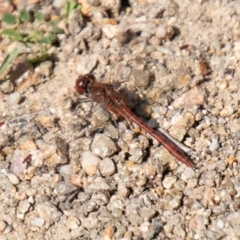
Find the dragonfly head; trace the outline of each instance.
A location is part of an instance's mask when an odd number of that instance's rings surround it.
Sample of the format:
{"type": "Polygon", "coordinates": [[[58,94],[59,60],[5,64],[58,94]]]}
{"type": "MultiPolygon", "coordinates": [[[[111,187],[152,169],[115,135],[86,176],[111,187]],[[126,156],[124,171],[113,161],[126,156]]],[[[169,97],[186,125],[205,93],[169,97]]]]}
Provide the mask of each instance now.
{"type": "Polygon", "coordinates": [[[86,75],[81,75],[77,78],[75,87],[77,92],[81,95],[86,94],[90,93],[89,92],[89,87],[90,87],[92,83],[94,83],[96,79],[95,79],[94,75],[90,74],[84,74],[86,75]]]}

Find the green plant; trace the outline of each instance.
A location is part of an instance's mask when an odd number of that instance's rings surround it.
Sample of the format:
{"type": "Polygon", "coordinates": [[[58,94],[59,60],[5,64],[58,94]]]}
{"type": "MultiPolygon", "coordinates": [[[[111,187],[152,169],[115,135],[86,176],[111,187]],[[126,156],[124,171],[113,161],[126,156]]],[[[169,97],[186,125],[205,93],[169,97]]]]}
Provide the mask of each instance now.
{"type": "Polygon", "coordinates": [[[6,71],[8,67],[9,66],[10,66],[13,61],[19,54],[23,52],[23,48],[17,47],[7,55],[4,60],[0,67],[0,80],[2,76],[3,76],[6,71]]]}
{"type": "MultiPolygon", "coordinates": [[[[8,13],[3,13],[2,17],[2,21],[6,23],[10,27],[7,27],[1,31],[1,35],[9,38],[13,41],[22,42],[28,47],[34,49],[33,46],[35,44],[39,44],[41,48],[34,48],[39,52],[32,52],[31,56],[26,61],[33,63],[38,63],[44,61],[49,58],[47,51],[48,47],[47,46],[52,44],[56,41],[57,34],[62,33],[62,29],[57,26],[61,19],[60,18],[53,21],[45,21],[42,12],[37,12],[33,15],[25,9],[23,9],[18,16],[8,13]],[[39,26],[45,26],[40,28],[39,26]]],[[[65,4],[65,10],[64,19],[68,19],[70,14],[73,9],[80,9],[81,5],[73,1],[70,1],[65,4]]],[[[15,51],[7,56],[4,62],[0,68],[1,72],[1,67],[6,68],[6,63],[9,63],[9,57],[14,56],[16,57],[15,51]]]]}
{"type": "MultiPolygon", "coordinates": [[[[36,48],[38,53],[33,52],[31,56],[27,58],[27,61],[33,63],[38,63],[43,61],[49,58],[47,52],[47,48],[46,44],[52,44],[56,38],[56,34],[61,32],[61,29],[56,26],[57,22],[53,23],[44,21],[43,13],[37,12],[32,16],[30,12],[24,9],[20,12],[19,16],[15,16],[11,14],[7,13],[3,13],[2,21],[6,23],[9,27],[2,30],[1,33],[2,36],[9,37],[13,41],[22,42],[27,46],[33,49],[32,46],[35,44],[40,44],[40,48],[36,48]],[[44,28],[39,29],[39,25],[44,25],[46,30],[43,30],[44,28]],[[27,30],[25,26],[28,26],[27,30]]],[[[3,72],[6,67],[6,63],[9,63],[9,59],[13,60],[12,57],[16,57],[15,50],[7,56],[0,68],[3,72]]]]}
{"type": "Polygon", "coordinates": [[[65,3],[65,18],[68,19],[70,14],[73,9],[81,10],[79,9],[81,9],[81,5],[77,3],[74,1],[69,1],[65,3]]]}
{"type": "Polygon", "coordinates": [[[33,24],[32,25],[32,29],[28,29],[28,34],[22,32],[21,28],[24,23],[31,23],[31,14],[25,9],[23,9],[20,13],[19,17],[14,16],[14,15],[8,13],[4,13],[3,16],[2,20],[9,25],[16,25],[16,29],[11,28],[7,28],[1,31],[2,36],[6,36],[10,38],[11,38],[12,41],[19,41],[24,43],[27,45],[34,43],[41,43],[52,44],[55,39],[55,34],[61,32],[61,29],[57,28],[55,24],[48,22],[44,21],[43,16],[43,14],[39,12],[35,13],[32,20],[33,24]],[[49,25],[51,30],[48,33],[43,30],[38,30],[38,27],[35,27],[35,24],[37,21],[49,25]]]}

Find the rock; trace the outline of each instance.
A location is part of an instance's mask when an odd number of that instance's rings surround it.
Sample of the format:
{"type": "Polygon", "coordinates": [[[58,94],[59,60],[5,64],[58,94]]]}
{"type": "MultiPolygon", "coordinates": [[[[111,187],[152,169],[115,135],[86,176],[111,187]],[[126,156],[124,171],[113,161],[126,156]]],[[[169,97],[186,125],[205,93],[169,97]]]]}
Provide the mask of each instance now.
{"type": "Polygon", "coordinates": [[[98,155],[102,158],[108,157],[115,153],[117,149],[115,143],[108,137],[104,135],[101,134],[97,134],[99,135],[96,135],[91,146],[93,153],[94,153],[98,155]]]}
{"type": "Polygon", "coordinates": [[[42,227],[44,225],[45,221],[44,219],[40,218],[33,218],[35,219],[31,220],[31,225],[38,227],[42,227]]]}
{"type": "Polygon", "coordinates": [[[162,183],[164,187],[168,189],[172,188],[173,184],[177,181],[177,178],[174,176],[168,176],[170,177],[166,177],[163,181],[162,183]]]}
{"type": "Polygon", "coordinates": [[[69,216],[67,220],[67,221],[66,225],[71,229],[77,229],[80,224],[80,222],[77,218],[73,216],[69,216]]]}
{"type": "Polygon", "coordinates": [[[97,155],[93,153],[88,151],[89,152],[83,152],[82,157],[82,166],[84,170],[85,170],[87,174],[91,176],[95,174],[96,174],[97,168],[98,165],[101,160],[100,159],[97,155]]]}
{"type": "Polygon", "coordinates": [[[103,176],[110,176],[114,174],[116,169],[115,164],[113,162],[110,158],[107,158],[103,159],[100,163],[100,171],[103,176]]]}

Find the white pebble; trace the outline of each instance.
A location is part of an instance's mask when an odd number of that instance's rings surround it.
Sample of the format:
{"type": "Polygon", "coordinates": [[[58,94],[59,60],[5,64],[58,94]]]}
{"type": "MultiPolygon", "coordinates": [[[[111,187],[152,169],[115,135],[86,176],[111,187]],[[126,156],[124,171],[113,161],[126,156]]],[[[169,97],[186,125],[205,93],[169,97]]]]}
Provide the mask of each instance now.
{"type": "Polygon", "coordinates": [[[19,184],[20,180],[19,179],[16,175],[12,174],[9,174],[7,175],[10,182],[11,183],[14,185],[15,185],[19,184]]]}
{"type": "Polygon", "coordinates": [[[98,156],[91,152],[87,151],[88,152],[83,152],[82,157],[82,166],[84,170],[85,170],[87,174],[91,176],[95,174],[97,170],[97,167],[100,161],[100,158],[98,156]]]}
{"type": "Polygon", "coordinates": [[[98,134],[97,136],[96,134],[91,147],[93,152],[94,153],[98,155],[103,158],[108,157],[115,153],[117,149],[115,143],[108,137],[107,136],[98,134]]]}
{"type": "Polygon", "coordinates": [[[67,226],[71,229],[76,229],[80,224],[79,220],[75,217],[74,216],[70,216],[68,219],[66,225],[67,223],[67,226]]]}
{"type": "Polygon", "coordinates": [[[217,224],[218,228],[223,229],[224,225],[224,223],[220,218],[217,222],[217,224]]]}
{"type": "Polygon", "coordinates": [[[189,179],[194,177],[194,170],[190,168],[186,168],[181,175],[181,179],[185,181],[187,181],[189,179]]]}
{"type": "Polygon", "coordinates": [[[20,100],[20,93],[16,92],[15,92],[11,94],[10,94],[8,99],[7,97],[7,102],[9,106],[16,106],[20,100]]]}
{"type": "Polygon", "coordinates": [[[158,27],[156,33],[156,37],[161,39],[166,37],[167,32],[166,28],[167,27],[162,25],[158,27]]]}
{"type": "Polygon", "coordinates": [[[40,227],[44,225],[45,221],[44,219],[40,218],[34,218],[31,222],[32,225],[35,226],[40,227]]]}
{"type": "Polygon", "coordinates": [[[114,164],[112,160],[110,158],[107,158],[103,159],[100,163],[100,171],[103,176],[110,176],[115,173],[115,169],[116,169],[114,164]]]}
{"type": "Polygon", "coordinates": [[[61,175],[71,175],[72,173],[72,171],[70,165],[64,165],[60,167],[59,171],[61,175]]]}
{"type": "Polygon", "coordinates": [[[213,139],[209,147],[209,149],[211,152],[215,151],[220,147],[219,143],[217,139],[213,139]]]}
{"type": "Polygon", "coordinates": [[[172,188],[173,185],[176,181],[178,179],[174,176],[168,176],[170,177],[166,177],[163,181],[162,183],[165,188],[168,189],[172,188]]]}
{"type": "Polygon", "coordinates": [[[150,223],[146,221],[147,222],[143,222],[140,227],[141,228],[139,228],[142,233],[143,233],[149,232],[150,224],[150,223]]]}
{"type": "Polygon", "coordinates": [[[81,56],[79,55],[74,58],[74,63],[76,67],[76,72],[79,74],[85,74],[91,72],[96,65],[97,63],[97,55],[95,54],[89,54],[86,56],[81,56]]]}
{"type": "Polygon", "coordinates": [[[116,36],[116,34],[118,31],[117,27],[115,26],[117,25],[112,25],[109,24],[105,25],[102,29],[103,33],[107,36],[107,38],[111,39],[116,36]]]}
{"type": "Polygon", "coordinates": [[[232,106],[230,105],[229,105],[225,107],[224,108],[220,113],[220,116],[223,117],[227,117],[233,114],[234,110],[232,106]]]}
{"type": "Polygon", "coordinates": [[[11,167],[10,168],[13,174],[17,175],[18,174],[22,173],[26,168],[27,167],[27,163],[25,161],[24,163],[24,158],[20,156],[14,156],[12,159],[11,167]]]}

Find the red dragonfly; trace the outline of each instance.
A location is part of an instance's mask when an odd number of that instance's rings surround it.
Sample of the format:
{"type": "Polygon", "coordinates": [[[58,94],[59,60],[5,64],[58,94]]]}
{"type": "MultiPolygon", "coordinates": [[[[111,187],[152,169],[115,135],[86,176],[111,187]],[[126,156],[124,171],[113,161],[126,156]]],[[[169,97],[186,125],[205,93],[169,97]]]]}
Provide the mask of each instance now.
{"type": "Polygon", "coordinates": [[[93,101],[100,104],[104,108],[105,108],[111,112],[115,113],[115,114],[131,121],[137,124],[152,136],[164,146],[177,160],[185,164],[193,169],[194,165],[188,155],[172,141],[164,135],[164,134],[153,129],[146,123],[136,116],[127,106],[126,101],[123,96],[123,95],[118,92],[114,88],[111,84],[101,83],[97,83],[94,75],[90,74],[85,74],[87,75],[82,75],[77,78],[76,83],[76,89],[79,94],[88,96],[93,101]]]}

